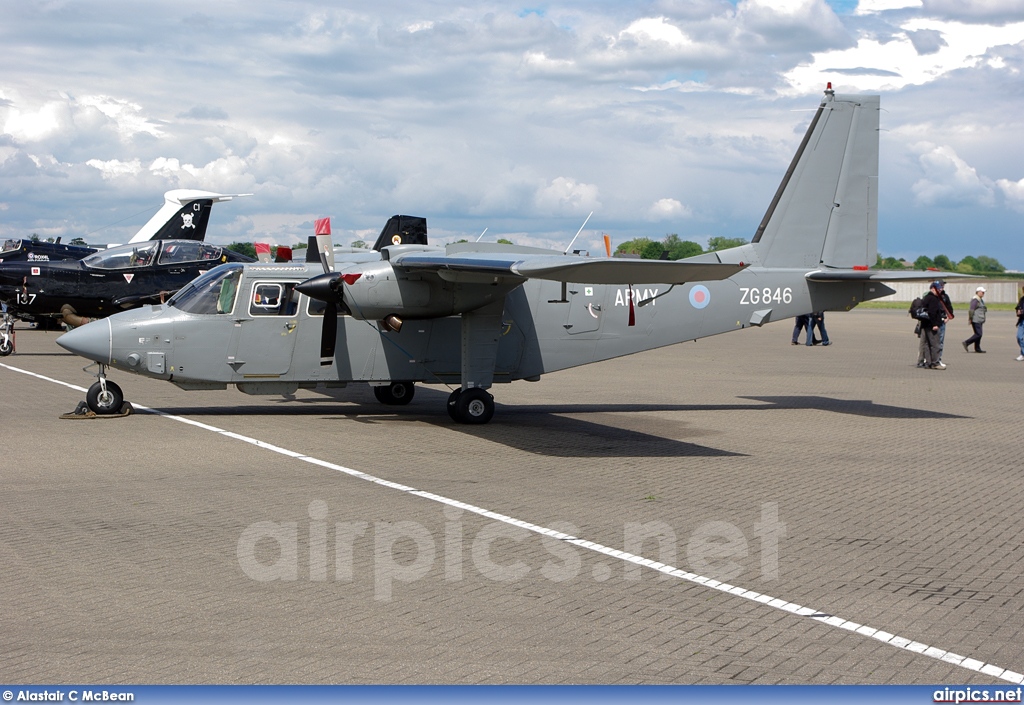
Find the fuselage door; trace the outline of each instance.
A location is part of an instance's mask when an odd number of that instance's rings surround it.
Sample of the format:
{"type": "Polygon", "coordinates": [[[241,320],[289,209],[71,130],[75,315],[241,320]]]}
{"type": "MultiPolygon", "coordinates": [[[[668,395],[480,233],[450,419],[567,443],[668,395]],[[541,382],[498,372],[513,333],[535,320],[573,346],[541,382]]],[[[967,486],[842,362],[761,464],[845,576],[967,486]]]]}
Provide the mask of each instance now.
{"type": "Polygon", "coordinates": [[[296,282],[268,281],[255,280],[248,284],[248,289],[237,303],[234,317],[235,329],[233,358],[228,359],[239,377],[254,379],[271,379],[284,375],[290,369],[296,338],[299,293],[294,290],[296,282]]]}

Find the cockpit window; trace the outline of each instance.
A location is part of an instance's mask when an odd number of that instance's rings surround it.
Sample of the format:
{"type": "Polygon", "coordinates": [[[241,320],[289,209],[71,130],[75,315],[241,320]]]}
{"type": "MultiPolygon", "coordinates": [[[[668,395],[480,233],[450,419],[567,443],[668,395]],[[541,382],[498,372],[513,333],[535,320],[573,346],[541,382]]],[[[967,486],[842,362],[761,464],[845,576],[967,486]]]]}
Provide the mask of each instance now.
{"type": "Polygon", "coordinates": [[[154,241],[133,245],[127,245],[100,251],[90,255],[82,260],[87,267],[102,269],[128,269],[146,266],[152,264],[159,250],[160,241],[154,241]]]}
{"type": "Polygon", "coordinates": [[[159,258],[159,264],[168,264],[203,261],[215,261],[220,259],[222,248],[204,242],[190,241],[175,241],[165,243],[159,258]]]}
{"type": "Polygon", "coordinates": [[[16,252],[20,250],[22,243],[21,239],[9,239],[0,244],[0,257],[6,254],[16,252]]]}
{"type": "Polygon", "coordinates": [[[188,284],[168,301],[168,305],[189,313],[204,315],[230,314],[233,310],[243,269],[242,264],[228,264],[219,266],[202,275],[188,284]]]}

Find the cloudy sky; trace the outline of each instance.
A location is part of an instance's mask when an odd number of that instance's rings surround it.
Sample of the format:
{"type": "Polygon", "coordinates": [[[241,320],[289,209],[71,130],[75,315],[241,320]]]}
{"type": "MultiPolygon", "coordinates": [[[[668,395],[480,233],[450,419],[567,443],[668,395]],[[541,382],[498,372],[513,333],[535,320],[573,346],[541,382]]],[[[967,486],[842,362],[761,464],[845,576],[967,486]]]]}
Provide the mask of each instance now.
{"type": "Polygon", "coordinates": [[[392,213],[427,216],[432,241],[506,237],[518,243],[565,247],[591,211],[595,213],[578,241],[598,252],[603,232],[616,243],[642,235],[659,239],[670,233],[703,243],[712,235],[751,238],[829,80],[838,92],[882,94],[879,249],[886,256],[986,254],[1024,271],[1024,4],[1018,0],[696,0],[507,3],[380,0],[374,3],[243,1],[0,0],[0,237],[83,237],[91,243],[123,242],[153,214],[172,187],[255,195],[215,207],[208,238],[218,243],[259,240],[285,244],[306,239],[315,217],[331,216],[337,242],[373,238],[392,213]]]}

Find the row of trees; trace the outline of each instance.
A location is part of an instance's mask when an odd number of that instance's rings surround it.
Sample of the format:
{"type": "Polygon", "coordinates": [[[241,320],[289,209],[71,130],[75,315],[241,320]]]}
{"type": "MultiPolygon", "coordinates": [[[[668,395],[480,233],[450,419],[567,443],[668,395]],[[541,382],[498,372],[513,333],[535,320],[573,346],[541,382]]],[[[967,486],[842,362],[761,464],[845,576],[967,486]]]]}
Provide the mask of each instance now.
{"type": "MultiPolygon", "coordinates": [[[[934,258],[930,258],[924,255],[918,257],[909,268],[917,270],[938,269],[944,271],[954,271],[967,274],[988,274],[1005,272],[1005,268],[999,261],[994,258],[983,255],[976,256],[966,256],[958,262],[952,260],[944,254],[939,254],[934,258]]],[[[874,269],[903,270],[908,268],[904,262],[893,257],[883,257],[879,253],[874,269]]]]}
{"type": "Polygon", "coordinates": [[[709,252],[730,248],[746,244],[747,240],[740,238],[729,238],[718,236],[709,238],[708,245],[706,250],[698,243],[686,240],[681,240],[677,234],[669,234],[661,241],[655,241],[648,238],[638,238],[621,243],[616,249],[616,254],[625,254],[638,255],[644,259],[662,259],[677,260],[709,252]]]}
{"type": "MultiPolygon", "coordinates": [[[[637,255],[645,259],[662,259],[677,260],[709,252],[745,245],[748,241],[742,238],[710,237],[706,249],[696,242],[680,239],[677,234],[670,234],[660,241],[656,241],[649,238],[638,238],[621,243],[616,249],[616,253],[637,255]]],[[[994,274],[1003,273],[1006,269],[997,259],[984,255],[963,257],[958,263],[942,253],[933,258],[923,255],[919,256],[910,266],[902,260],[878,254],[874,269],[903,270],[910,268],[920,270],[936,269],[967,274],[994,274]]]]}

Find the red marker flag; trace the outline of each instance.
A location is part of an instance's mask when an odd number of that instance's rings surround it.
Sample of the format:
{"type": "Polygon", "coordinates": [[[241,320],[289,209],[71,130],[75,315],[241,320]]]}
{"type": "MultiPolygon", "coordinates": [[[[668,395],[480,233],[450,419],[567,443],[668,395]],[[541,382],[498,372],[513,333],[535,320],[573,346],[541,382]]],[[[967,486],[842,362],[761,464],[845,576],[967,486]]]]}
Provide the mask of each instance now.
{"type": "Polygon", "coordinates": [[[331,235],[330,221],[330,217],[324,218],[316,219],[315,224],[315,235],[331,235]]]}
{"type": "Polygon", "coordinates": [[[269,243],[255,243],[255,250],[258,256],[261,253],[269,255],[271,252],[271,247],[269,243]]]}

